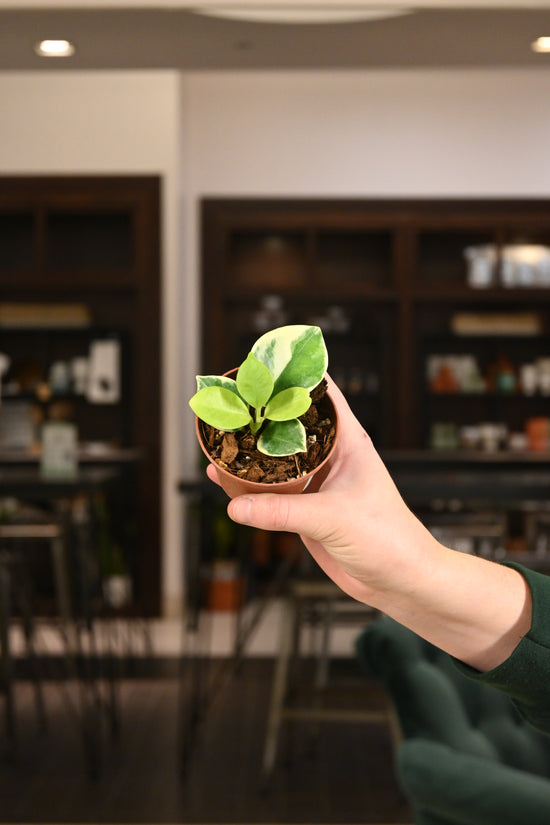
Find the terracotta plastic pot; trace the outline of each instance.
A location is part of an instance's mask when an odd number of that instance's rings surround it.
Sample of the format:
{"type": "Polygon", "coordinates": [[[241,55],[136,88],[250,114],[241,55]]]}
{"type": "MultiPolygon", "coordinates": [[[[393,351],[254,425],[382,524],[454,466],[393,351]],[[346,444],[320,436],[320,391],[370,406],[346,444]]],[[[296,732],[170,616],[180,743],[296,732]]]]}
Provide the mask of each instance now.
{"type": "Polygon", "coordinates": [[[216,560],[211,565],[203,582],[203,599],[206,609],[214,611],[234,611],[243,606],[246,600],[246,579],[240,571],[239,564],[233,560],[216,560]]]}
{"type": "MultiPolygon", "coordinates": [[[[216,464],[204,443],[201,430],[201,423],[199,419],[195,418],[195,427],[198,440],[203,452],[215,469],[221,486],[230,498],[249,493],[267,493],[298,494],[304,492],[313,492],[317,491],[326,477],[330,468],[329,461],[333,452],[337,437],[338,425],[338,418],[336,408],[328,392],[322,402],[330,406],[330,416],[335,423],[336,433],[332,446],[328,454],[318,466],[305,475],[279,483],[272,483],[254,482],[240,478],[216,464]]],[[[231,377],[237,370],[232,370],[225,374],[231,377]]]]}

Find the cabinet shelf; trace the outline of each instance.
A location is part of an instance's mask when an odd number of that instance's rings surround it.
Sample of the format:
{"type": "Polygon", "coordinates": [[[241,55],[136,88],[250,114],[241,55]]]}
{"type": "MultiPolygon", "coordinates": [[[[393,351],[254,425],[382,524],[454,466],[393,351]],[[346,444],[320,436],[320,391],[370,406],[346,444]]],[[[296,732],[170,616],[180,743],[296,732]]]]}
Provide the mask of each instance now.
{"type": "Polygon", "coordinates": [[[94,290],[100,289],[113,290],[119,289],[135,290],[135,277],[131,270],[83,268],[77,271],[73,269],[58,269],[52,270],[23,268],[19,270],[11,268],[6,269],[0,268],[0,291],[6,290],[10,296],[15,291],[20,292],[23,287],[27,291],[32,289],[41,292],[45,291],[53,294],[74,291],[77,284],[79,289],[94,290]]]}
{"type": "MultiPolygon", "coordinates": [[[[109,494],[117,499],[116,538],[132,560],[135,600],[134,608],[140,615],[159,615],[161,600],[160,384],[160,179],[156,176],[89,176],[0,176],[0,301],[3,311],[0,327],[0,351],[11,359],[10,371],[3,376],[4,387],[20,378],[19,391],[4,394],[6,412],[10,401],[16,422],[19,404],[27,425],[22,440],[37,439],[42,419],[49,415],[75,421],[80,440],[96,446],[118,444],[119,449],[87,457],[101,462],[118,461],[131,446],[140,452],[143,460],[126,462],[123,489],[109,494]],[[70,391],[55,393],[40,402],[35,389],[40,383],[51,381],[50,368],[57,361],[72,366],[75,358],[94,360],[94,391],[101,386],[105,398],[110,384],[112,403],[98,403],[73,390],[79,383],[58,382],[59,388],[70,387],[70,391]],[[66,314],[56,315],[61,306],[77,305],[85,309],[90,321],[68,324],[66,314]],[[120,342],[119,352],[92,351],[92,342],[115,337],[120,342]]],[[[6,451],[0,451],[0,462],[6,460],[6,451]]]]}
{"type": "Polygon", "coordinates": [[[314,275],[315,279],[328,288],[335,283],[340,290],[344,287],[369,289],[374,293],[388,283],[392,284],[393,274],[393,233],[388,229],[363,229],[325,228],[324,230],[318,229],[315,236],[316,240],[314,275]]]}
{"type": "Polygon", "coordinates": [[[546,245],[550,242],[550,203],[546,201],[508,200],[277,200],[220,198],[202,202],[203,263],[203,367],[206,372],[221,372],[236,363],[245,340],[255,339],[254,314],[264,296],[275,293],[283,302],[285,323],[313,323],[323,318],[330,306],[342,307],[351,322],[343,335],[327,336],[331,373],[362,365],[365,371],[378,376],[379,392],[348,396],[354,408],[377,432],[377,447],[418,449],[426,444],[426,433],[439,399],[458,426],[471,423],[484,404],[491,414],[499,405],[514,427],[532,410],[541,415],[542,397],[482,393],[452,395],[452,404],[441,394],[426,395],[425,368],[428,353],[472,353],[482,359],[484,368],[505,347],[514,366],[544,356],[550,330],[550,290],[539,286],[474,288],[469,282],[467,248],[489,245],[500,251],[508,244],[524,242],[546,245]],[[453,333],[453,317],[459,313],[509,315],[517,312],[537,316],[538,332],[522,335],[461,335],[453,333]],[[270,254],[274,257],[268,266],[263,266],[270,254]]]}
{"type": "Polygon", "coordinates": [[[508,401],[512,402],[523,401],[533,403],[542,401],[550,405],[550,397],[537,393],[530,395],[519,392],[508,393],[504,392],[436,392],[426,391],[427,398],[447,401],[470,400],[474,401],[485,400],[508,401]]]}
{"type": "Polygon", "coordinates": [[[120,211],[111,207],[101,209],[77,210],[73,208],[64,210],[52,209],[46,213],[44,267],[46,271],[67,270],[90,270],[131,271],[134,261],[134,245],[132,219],[132,213],[129,208],[120,211]]]}
{"type": "Polygon", "coordinates": [[[326,305],[335,304],[355,304],[359,300],[367,302],[394,303],[399,297],[397,292],[393,289],[368,285],[362,286],[344,283],[337,286],[326,287],[321,290],[317,287],[308,289],[298,286],[290,286],[280,290],[266,288],[259,284],[249,288],[235,287],[231,285],[225,285],[222,295],[223,302],[229,305],[255,305],[264,295],[275,294],[285,299],[291,299],[293,303],[302,304],[322,303],[326,305]]]}
{"type": "Polygon", "coordinates": [[[111,402],[103,404],[91,401],[85,394],[69,392],[65,393],[53,393],[47,398],[42,398],[35,392],[20,392],[12,393],[3,388],[1,397],[4,402],[26,401],[45,407],[57,402],[63,401],[81,405],[89,405],[95,408],[105,408],[121,406],[122,401],[111,402]]]}
{"type": "Polygon", "coordinates": [[[550,302],[550,288],[540,288],[532,287],[516,288],[495,287],[475,289],[466,285],[451,285],[442,284],[429,287],[417,287],[412,290],[411,295],[415,300],[430,303],[452,303],[493,304],[497,303],[508,304],[524,303],[529,304],[537,301],[550,302]]]}
{"type": "Polygon", "coordinates": [[[36,224],[35,217],[32,212],[16,210],[12,211],[1,207],[0,212],[0,273],[3,275],[10,272],[14,273],[29,272],[35,266],[36,248],[36,224]]]}
{"type": "Polygon", "coordinates": [[[346,398],[350,403],[354,401],[374,400],[375,401],[380,398],[380,394],[379,390],[362,390],[358,392],[354,392],[343,390],[344,394],[346,398]]]}

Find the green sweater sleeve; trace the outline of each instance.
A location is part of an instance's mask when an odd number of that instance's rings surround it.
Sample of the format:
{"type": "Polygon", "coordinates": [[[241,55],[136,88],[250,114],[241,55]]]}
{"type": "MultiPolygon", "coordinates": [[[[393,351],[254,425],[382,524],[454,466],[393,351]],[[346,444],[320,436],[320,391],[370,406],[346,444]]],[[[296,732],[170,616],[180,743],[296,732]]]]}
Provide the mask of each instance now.
{"type": "Polygon", "coordinates": [[[457,667],[469,677],[497,688],[509,695],[523,717],[535,727],[550,734],[550,576],[536,572],[515,563],[505,563],[524,575],[531,592],[533,609],[531,628],[514,650],[508,659],[490,671],[480,672],[458,660],[454,660],[457,667]]]}

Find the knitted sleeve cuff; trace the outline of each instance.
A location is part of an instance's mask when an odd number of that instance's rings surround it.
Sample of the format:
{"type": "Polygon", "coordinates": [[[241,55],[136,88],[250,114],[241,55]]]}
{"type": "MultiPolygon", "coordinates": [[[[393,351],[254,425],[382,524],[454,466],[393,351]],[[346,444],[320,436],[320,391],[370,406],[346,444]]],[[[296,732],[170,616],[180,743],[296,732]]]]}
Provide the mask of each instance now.
{"type": "Polygon", "coordinates": [[[524,576],[531,592],[533,608],[531,628],[507,659],[492,670],[481,672],[456,659],[453,660],[457,668],[470,678],[495,687],[509,695],[524,718],[536,727],[550,733],[550,577],[508,561],[506,565],[515,569],[524,576]]]}

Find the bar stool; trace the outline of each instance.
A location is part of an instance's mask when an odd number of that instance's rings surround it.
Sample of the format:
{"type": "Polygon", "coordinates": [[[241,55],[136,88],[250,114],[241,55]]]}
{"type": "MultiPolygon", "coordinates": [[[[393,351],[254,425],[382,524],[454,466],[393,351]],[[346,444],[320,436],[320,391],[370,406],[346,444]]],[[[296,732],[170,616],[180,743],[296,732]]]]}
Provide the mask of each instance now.
{"type": "Polygon", "coordinates": [[[283,604],[278,655],[276,661],[267,724],[262,763],[262,781],[266,787],[275,765],[280,734],[283,721],[297,719],[315,722],[329,721],[359,723],[388,722],[388,715],[385,711],[332,708],[324,706],[317,700],[330,681],[331,637],[333,629],[344,624],[356,624],[361,628],[378,615],[377,611],[350,598],[329,579],[313,578],[290,580],[283,604]],[[320,633],[320,643],[316,652],[316,658],[312,700],[308,705],[296,707],[289,700],[292,666],[301,654],[300,643],[302,632],[307,626],[316,626],[320,633]]]}
{"type": "Polygon", "coordinates": [[[17,607],[21,615],[25,644],[25,651],[31,663],[38,717],[41,725],[45,726],[45,710],[41,686],[41,680],[35,648],[35,622],[29,593],[25,554],[20,548],[22,542],[45,540],[50,543],[54,582],[60,626],[67,648],[70,649],[71,605],[63,526],[55,521],[33,522],[28,523],[0,523],[0,648],[3,692],[5,701],[5,724],[9,755],[14,759],[17,751],[17,733],[14,688],[14,665],[10,637],[10,629],[13,617],[13,608],[17,607]]]}

